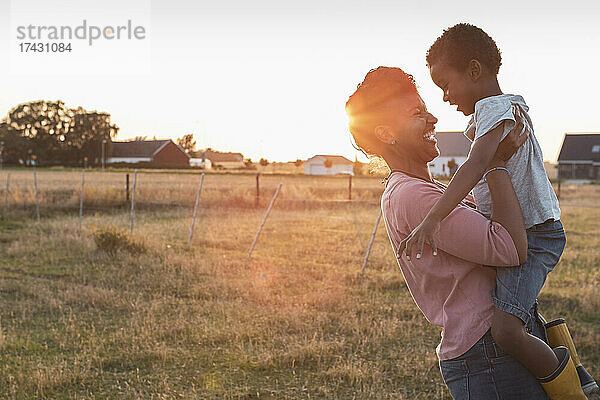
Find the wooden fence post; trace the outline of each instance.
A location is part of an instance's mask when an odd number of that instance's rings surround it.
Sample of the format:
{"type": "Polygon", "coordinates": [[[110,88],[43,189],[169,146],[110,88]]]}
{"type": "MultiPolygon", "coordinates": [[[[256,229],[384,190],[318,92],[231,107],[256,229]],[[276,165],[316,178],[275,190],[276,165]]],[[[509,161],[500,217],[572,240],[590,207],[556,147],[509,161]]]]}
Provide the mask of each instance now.
{"type": "Polygon", "coordinates": [[[137,169],[134,169],[133,187],[132,192],[131,200],[130,221],[130,234],[134,233],[133,232],[134,224],[135,204],[136,185],[137,183],[137,173],[138,173],[137,169]]]}
{"type": "Polygon", "coordinates": [[[84,197],[84,191],[85,173],[85,169],[83,169],[82,172],[81,188],[80,199],[79,218],[79,230],[81,230],[82,226],[83,205],[84,197]]]}
{"type": "Polygon", "coordinates": [[[375,224],[370,241],[368,247],[363,263],[361,272],[364,272],[371,250],[374,240],[382,215],[382,211],[381,208],[375,224]]]}
{"type": "Polygon", "coordinates": [[[348,193],[348,200],[351,201],[352,199],[352,175],[349,174],[348,193]]]}
{"type": "Polygon", "coordinates": [[[279,193],[283,183],[279,183],[279,184],[273,197],[264,216],[262,221],[256,234],[250,249],[248,253],[248,258],[250,258],[254,248],[268,216],[270,212],[279,193]]]}
{"type": "Polygon", "coordinates": [[[260,177],[260,173],[257,173],[256,178],[256,192],[255,203],[257,207],[259,203],[260,190],[260,186],[259,181],[260,177]]]}
{"type": "Polygon", "coordinates": [[[129,173],[127,173],[126,176],[126,202],[130,201],[129,200],[130,188],[130,180],[129,173]]]}
{"type": "Polygon", "coordinates": [[[188,243],[188,247],[192,246],[191,245],[194,229],[196,219],[199,200],[204,179],[205,175],[206,174],[202,173],[201,178],[196,197],[194,207],[192,222],[190,229],[190,231],[188,243]]]}

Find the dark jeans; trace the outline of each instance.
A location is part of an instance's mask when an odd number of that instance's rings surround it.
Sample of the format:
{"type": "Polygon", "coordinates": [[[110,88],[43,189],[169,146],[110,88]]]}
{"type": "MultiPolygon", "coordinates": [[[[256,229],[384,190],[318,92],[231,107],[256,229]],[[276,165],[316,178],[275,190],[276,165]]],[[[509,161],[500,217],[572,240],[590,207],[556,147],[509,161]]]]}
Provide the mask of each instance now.
{"type": "MultiPolygon", "coordinates": [[[[472,348],[462,355],[453,359],[440,361],[440,367],[443,378],[452,395],[455,400],[548,400],[547,396],[533,375],[518,362],[508,355],[494,342],[490,330],[472,347],[472,348]]],[[[537,314],[537,303],[531,310],[531,333],[536,336],[546,341],[545,330],[537,314]]]]}

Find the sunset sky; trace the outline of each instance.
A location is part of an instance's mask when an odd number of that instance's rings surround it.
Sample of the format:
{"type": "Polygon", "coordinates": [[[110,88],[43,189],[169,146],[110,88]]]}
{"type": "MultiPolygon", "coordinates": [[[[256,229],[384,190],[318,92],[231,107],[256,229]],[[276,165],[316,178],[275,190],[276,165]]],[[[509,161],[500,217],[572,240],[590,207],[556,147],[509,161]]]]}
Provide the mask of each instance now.
{"type": "Polygon", "coordinates": [[[555,161],[564,132],[600,131],[599,102],[600,29],[597,20],[600,15],[599,1],[514,1],[494,2],[468,1],[441,2],[397,1],[244,1],[136,0],[132,1],[0,0],[2,95],[0,99],[0,117],[21,102],[39,99],[62,100],[69,106],[109,112],[120,129],[118,140],[141,136],[173,139],[193,132],[199,146],[243,153],[247,157],[282,161],[308,158],[315,154],[341,154],[353,160],[356,152],[351,146],[343,104],[369,69],[380,65],[399,66],[415,76],[420,92],[430,111],[439,119],[436,130],[463,130],[468,119],[442,100],[442,92],[432,83],[425,62],[425,51],[444,29],[461,21],[478,25],[495,39],[504,57],[499,80],[504,93],[522,94],[529,106],[537,137],[547,160],[555,161]],[[59,57],[37,54],[17,55],[16,26],[28,22],[44,25],[78,24],[84,19],[97,26],[131,21],[145,26],[147,38],[139,42],[102,43],[59,57]]]}

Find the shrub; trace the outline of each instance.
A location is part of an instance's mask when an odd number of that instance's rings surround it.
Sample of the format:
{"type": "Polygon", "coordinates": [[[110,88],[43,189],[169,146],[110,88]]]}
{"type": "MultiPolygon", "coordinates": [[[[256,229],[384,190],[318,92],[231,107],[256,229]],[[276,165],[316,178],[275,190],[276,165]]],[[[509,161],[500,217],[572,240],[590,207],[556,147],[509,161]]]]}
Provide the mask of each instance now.
{"type": "Polygon", "coordinates": [[[135,254],[139,254],[146,251],[145,246],[141,243],[134,240],[129,233],[114,225],[106,225],[108,226],[93,227],[92,232],[97,248],[113,256],[120,250],[135,254]]]}

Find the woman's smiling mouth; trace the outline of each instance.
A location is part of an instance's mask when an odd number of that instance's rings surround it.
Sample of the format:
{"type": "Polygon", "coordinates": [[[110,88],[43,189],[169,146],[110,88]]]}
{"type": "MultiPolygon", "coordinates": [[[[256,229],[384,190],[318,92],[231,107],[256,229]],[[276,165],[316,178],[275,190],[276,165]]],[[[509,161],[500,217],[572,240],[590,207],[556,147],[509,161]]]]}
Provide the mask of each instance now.
{"type": "Polygon", "coordinates": [[[433,127],[432,128],[426,131],[423,136],[423,140],[427,142],[437,143],[437,140],[435,136],[435,131],[433,127]]]}

